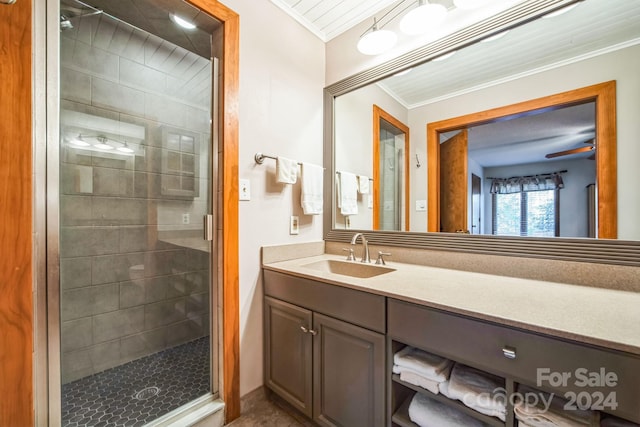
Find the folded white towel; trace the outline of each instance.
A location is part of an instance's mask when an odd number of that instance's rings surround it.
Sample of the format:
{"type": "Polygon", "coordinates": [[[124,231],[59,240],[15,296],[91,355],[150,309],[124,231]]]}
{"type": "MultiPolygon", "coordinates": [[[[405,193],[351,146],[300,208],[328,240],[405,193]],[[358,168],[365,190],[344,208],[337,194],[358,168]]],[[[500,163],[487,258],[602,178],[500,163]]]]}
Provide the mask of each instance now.
{"type": "Polygon", "coordinates": [[[448,390],[450,398],[459,400],[472,409],[486,415],[496,417],[505,422],[506,414],[506,403],[507,399],[504,381],[504,379],[488,373],[460,364],[455,364],[451,373],[448,390]]]}
{"type": "Polygon", "coordinates": [[[601,421],[600,426],[603,427],[640,427],[640,424],[638,424],[618,418],[614,417],[609,417],[611,418],[606,418],[601,421]]]}
{"type": "Polygon", "coordinates": [[[359,177],[358,175],[358,190],[360,194],[369,194],[370,191],[369,178],[368,176],[364,176],[360,175],[359,177]]]}
{"type": "Polygon", "coordinates": [[[460,411],[456,408],[429,398],[421,393],[416,393],[411,402],[408,409],[410,420],[422,427],[458,427],[462,426],[469,427],[480,427],[485,425],[483,423],[460,411]]]}
{"type": "Polygon", "coordinates": [[[582,410],[564,410],[566,400],[532,388],[522,385],[518,387],[518,394],[525,397],[524,401],[517,401],[514,405],[514,411],[516,418],[531,427],[596,427],[600,425],[600,415],[598,411],[582,410]],[[536,399],[526,398],[529,393],[535,394],[538,398],[536,399]],[[542,402],[548,402],[552,401],[547,409],[542,402]],[[537,401],[537,405],[530,404],[537,401]]]}
{"type": "Polygon", "coordinates": [[[358,214],[357,197],[357,184],[356,175],[348,172],[341,172],[340,174],[338,195],[340,203],[341,214],[346,216],[349,215],[354,215],[358,214]]]}
{"type": "Polygon", "coordinates": [[[301,172],[301,202],[304,214],[309,215],[318,215],[323,213],[323,167],[317,165],[306,163],[302,163],[301,172]]]}
{"type": "Polygon", "coordinates": [[[454,400],[456,399],[452,398],[449,392],[449,382],[448,380],[446,381],[440,382],[438,386],[439,390],[440,393],[450,399],[454,400]]]}
{"type": "Polygon", "coordinates": [[[394,354],[394,364],[400,367],[409,369],[428,379],[438,382],[444,381],[448,379],[453,363],[451,360],[438,356],[410,346],[408,346],[394,354]]]}
{"type": "Polygon", "coordinates": [[[429,379],[410,369],[401,367],[394,365],[392,370],[394,374],[399,374],[401,380],[410,384],[418,386],[427,390],[435,394],[439,394],[439,382],[434,380],[429,379]]]}
{"type": "Polygon", "coordinates": [[[276,160],[276,182],[280,183],[291,184],[295,184],[297,180],[298,168],[298,164],[296,160],[289,159],[284,157],[278,156],[276,160]]]}

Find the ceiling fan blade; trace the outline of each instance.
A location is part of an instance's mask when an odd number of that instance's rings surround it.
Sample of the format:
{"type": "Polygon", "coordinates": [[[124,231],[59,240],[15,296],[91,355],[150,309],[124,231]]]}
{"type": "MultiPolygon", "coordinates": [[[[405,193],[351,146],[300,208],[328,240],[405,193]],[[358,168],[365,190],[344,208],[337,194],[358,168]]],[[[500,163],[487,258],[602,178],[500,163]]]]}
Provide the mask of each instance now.
{"type": "Polygon", "coordinates": [[[581,147],[563,151],[552,153],[545,155],[545,158],[549,159],[561,156],[580,153],[587,152],[594,150],[595,147],[591,146],[587,147],[581,147]]]}

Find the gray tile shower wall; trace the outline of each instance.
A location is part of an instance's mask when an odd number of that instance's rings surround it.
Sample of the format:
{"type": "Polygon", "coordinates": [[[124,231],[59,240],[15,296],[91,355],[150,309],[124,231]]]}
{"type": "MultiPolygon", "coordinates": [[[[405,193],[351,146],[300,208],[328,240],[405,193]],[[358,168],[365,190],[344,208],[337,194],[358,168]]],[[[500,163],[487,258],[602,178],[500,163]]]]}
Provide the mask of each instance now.
{"type": "Polygon", "coordinates": [[[144,32],[120,23],[104,14],[80,20],[72,30],[61,32],[61,74],[60,255],[62,343],[62,381],[66,383],[209,334],[209,253],[163,242],[158,236],[163,232],[180,230],[200,237],[200,218],[208,209],[211,184],[208,179],[210,135],[211,69],[210,61],[144,32]],[[105,120],[143,130],[144,136],[133,142],[140,147],[134,155],[124,156],[77,148],[67,143],[72,134],[96,135],[103,131],[98,124],[105,120]],[[167,172],[167,155],[183,152],[169,144],[167,131],[187,135],[195,141],[193,155],[179,157],[182,166],[194,169],[191,175],[167,172]],[[65,123],[64,112],[83,113],[79,117],[91,117],[87,123],[65,123]],[[178,192],[166,192],[169,183],[178,185],[178,192]],[[191,219],[184,225],[183,215],[188,213],[191,219]]]}

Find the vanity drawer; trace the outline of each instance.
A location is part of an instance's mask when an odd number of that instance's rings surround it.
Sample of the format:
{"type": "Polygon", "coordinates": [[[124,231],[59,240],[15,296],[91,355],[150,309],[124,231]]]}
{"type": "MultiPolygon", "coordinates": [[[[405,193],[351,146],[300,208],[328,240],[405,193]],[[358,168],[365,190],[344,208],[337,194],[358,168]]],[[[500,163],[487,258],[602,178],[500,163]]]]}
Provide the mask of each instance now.
{"type": "Polygon", "coordinates": [[[571,397],[570,393],[582,394],[584,402],[589,398],[595,404],[601,393],[606,397],[612,393],[618,408],[614,411],[610,410],[611,405],[605,405],[605,410],[635,422],[640,422],[640,357],[562,340],[445,312],[397,300],[388,299],[388,334],[392,339],[424,349],[448,358],[534,386],[551,391],[562,397],[571,397]],[[607,378],[602,372],[609,373],[609,383],[585,383],[585,377],[603,380],[607,378]],[[615,374],[617,381],[612,378],[611,373],[615,374]],[[565,380],[559,379],[564,374],[565,380]]]}
{"type": "Polygon", "coordinates": [[[264,276],[265,295],[273,297],[311,310],[337,318],[362,327],[382,333],[386,333],[386,316],[385,297],[338,286],[267,270],[263,270],[264,276]]]}

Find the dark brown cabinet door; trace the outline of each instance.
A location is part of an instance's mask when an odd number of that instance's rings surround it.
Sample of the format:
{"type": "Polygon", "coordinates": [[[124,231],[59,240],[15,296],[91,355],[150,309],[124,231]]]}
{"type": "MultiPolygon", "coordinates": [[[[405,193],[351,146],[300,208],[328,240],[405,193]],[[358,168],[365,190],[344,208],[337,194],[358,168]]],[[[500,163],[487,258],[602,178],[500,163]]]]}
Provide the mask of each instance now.
{"type": "Polygon", "coordinates": [[[312,323],[312,312],[303,308],[271,298],[265,296],[265,379],[266,385],[310,418],[312,414],[312,337],[310,332],[312,323]]]}
{"type": "Polygon", "coordinates": [[[314,420],[323,426],[364,427],[384,426],[385,403],[384,394],[385,375],[384,375],[385,339],[383,335],[333,318],[314,313],[313,333],[314,337],[314,420]]]}

